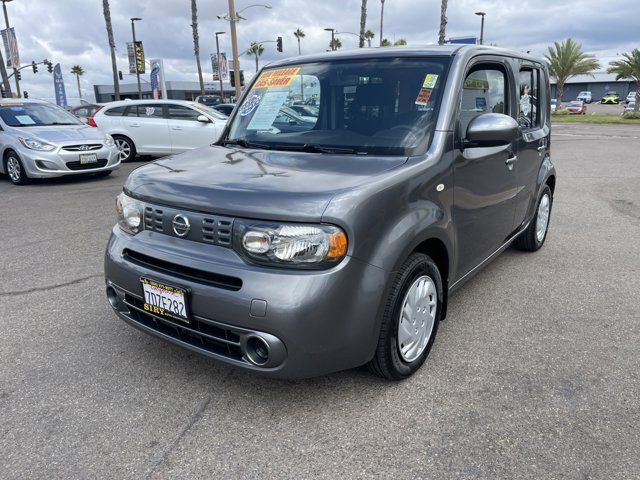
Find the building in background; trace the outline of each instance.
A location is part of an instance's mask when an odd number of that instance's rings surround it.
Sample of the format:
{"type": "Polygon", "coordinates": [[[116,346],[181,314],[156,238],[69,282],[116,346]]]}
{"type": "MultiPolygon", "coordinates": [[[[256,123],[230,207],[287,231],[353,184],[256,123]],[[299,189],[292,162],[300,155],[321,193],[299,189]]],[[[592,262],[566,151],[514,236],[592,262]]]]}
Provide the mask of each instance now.
{"type": "MultiPolygon", "coordinates": [[[[167,99],[184,100],[193,100],[200,95],[200,87],[198,82],[184,81],[166,81],[167,99]]],[[[102,103],[114,101],[114,90],[113,85],[94,85],[94,90],[96,102],[102,103]]],[[[120,93],[121,99],[138,99],[137,85],[133,83],[131,84],[120,84],[120,93]]],[[[220,91],[220,84],[217,80],[216,82],[205,82],[205,94],[210,95],[219,95],[220,91]]],[[[151,84],[146,82],[141,85],[142,95],[144,99],[153,99],[151,84]]],[[[229,82],[223,82],[223,89],[226,100],[235,95],[235,89],[231,86],[229,82]]]]}
{"type": "MultiPolygon", "coordinates": [[[[613,91],[619,94],[621,99],[624,99],[630,91],[636,91],[636,82],[627,80],[616,81],[615,74],[611,74],[604,72],[594,72],[593,76],[591,75],[579,75],[571,78],[565,83],[563,91],[563,101],[568,101],[575,100],[578,94],[582,91],[590,91],[594,102],[599,101],[606,92],[613,91]]],[[[552,98],[557,98],[556,82],[551,78],[551,94],[552,98]]]]}

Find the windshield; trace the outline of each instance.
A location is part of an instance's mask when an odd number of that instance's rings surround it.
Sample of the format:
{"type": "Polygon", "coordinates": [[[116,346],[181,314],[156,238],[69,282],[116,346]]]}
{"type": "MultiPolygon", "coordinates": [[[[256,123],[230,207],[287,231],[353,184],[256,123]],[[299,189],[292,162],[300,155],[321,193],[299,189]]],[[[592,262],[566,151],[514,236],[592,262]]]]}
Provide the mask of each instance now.
{"type": "Polygon", "coordinates": [[[582,107],[582,102],[580,101],[571,101],[568,106],[573,107],[582,107]]]}
{"type": "Polygon", "coordinates": [[[18,103],[6,104],[0,104],[0,116],[7,126],[18,127],[42,126],[53,125],[80,125],[82,124],[75,116],[56,106],[48,104],[32,103],[18,103]]]}
{"type": "Polygon", "coordinates": [[[427,149],[435,126],[442,91],[449,60],[448,56],[427,58],[405,58],[334,61],[297,65],[264,70],[246,95],[234,118],[225,143],[237,142],[261,148],[366,154],[408,155],[427,149]]]}

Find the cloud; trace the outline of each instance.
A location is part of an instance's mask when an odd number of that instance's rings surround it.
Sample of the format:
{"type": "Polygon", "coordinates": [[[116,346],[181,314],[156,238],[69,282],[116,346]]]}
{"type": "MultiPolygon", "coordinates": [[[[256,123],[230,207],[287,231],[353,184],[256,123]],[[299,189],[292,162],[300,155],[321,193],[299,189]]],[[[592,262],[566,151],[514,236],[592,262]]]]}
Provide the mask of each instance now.
{"type": "MultiPolygon", "coordinates": [[[[634,17],[637,0],[611,0],[605,3],[593,0],[479,0],[449,1],[447,36],[478,35],[480,22],[474,11],[486,11],[485,42],[542,55],[553,41],[571,37],[582,43],[584,50],[604,58],[605,65],[615,54],[637,48],[637,22],[634,17]]],[[[84,93],[92,96],[93,84],[111,83],[111,65],[101,0],[31,0],[7,3],[11,23],[16,29],[22,63],[46,58],[61,63],[69,97],[77,97],[75,80],[69,72],[73,65],[80,64],[86,72],[81,81],[84,93]]],[[[302,41],[302,54],[327,50],[330,34],[323,29],[329,27],[344,32],[359,32],[360,0],[271,0],[272,9],[256,7],[246,10],[238,26],[238,44],[241,52],[253,41],[274,41],[278,35],[283,37],[284,53],[277,53],[275,43],[266,43],[261,64],[297,54],[297,42],[292,32],[301,27],[307,35],[302,41]]],[[[110,0],[119,70],[127,73],[126,42],[131,40],[130,16],[143,17],[136,25],[137,38],[143,41],[147,58],[164,57],[168,80],[197,80],[191,32],[190,0],[110,0]]],[[[410,46],[437,42],[441,0],[385,0],[384,36],[390,39],[406,38],[410,46]]],[[[226,12],[227,2],[223,0],[198,0],[202,64],[206,80],[211,78],[209,54],[215,51],[214,31],[229,31],[228,23],[215,17],[226,12]]],[[[21,86],[34,97],[53,99],[53,82],[51,77],[42,66],[35,76],[29,68],[23,71],[21,86]]],[[[379,42],[380,0],[368,0],[367,27],[375,32],[374,45],[379,42]]],[[[355,35],[339,35],[344,48],[356,48],[358,39],[355,35]]],[[[241,59],[242,68],[248,73],[254,69],[253,59],[245,54],[241,59]]],[[[220,37],[222,51],[231,52],[229,34],[220,37]]],[[[256,1],[236,0],[238,11],[256,1]]]]}

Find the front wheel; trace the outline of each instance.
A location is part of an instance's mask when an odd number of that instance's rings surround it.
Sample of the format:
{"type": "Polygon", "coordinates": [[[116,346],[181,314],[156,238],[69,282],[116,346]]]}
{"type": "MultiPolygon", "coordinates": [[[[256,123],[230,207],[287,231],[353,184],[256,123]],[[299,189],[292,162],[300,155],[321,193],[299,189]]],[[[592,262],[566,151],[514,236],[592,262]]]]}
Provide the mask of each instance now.
{"type": "Polygon", "coordinates": [[[390,380],[403,380],[418,370],[428,356],[435,339],[441,315],[443,298],[443,289],[441,277],[438,268],[431,258],[424,254],[413,253],[404,263],[397,274],[387,301],[382,321],[378,344],[374,358],[369,362],[369,367],[372,372],[390,380]]]}
{"type": "Polygon", "coordinates": [[[15,152],[10,152],[7,157],[5,161],[5,170],[9,177],[12,183],[16,185],[24,185],[28,183],[29,179],[27,175],[21,160],[15,152]]]}
{"type": "Polygon", "coordinates": [[[519,249],[525,251],[535,251],[542,247],[547,235],[553,198],[549,186],[545,185],[539,197],[536,209],[536,213],[526,230],[517,237],[514,242],[514,246],[519,249]]]}

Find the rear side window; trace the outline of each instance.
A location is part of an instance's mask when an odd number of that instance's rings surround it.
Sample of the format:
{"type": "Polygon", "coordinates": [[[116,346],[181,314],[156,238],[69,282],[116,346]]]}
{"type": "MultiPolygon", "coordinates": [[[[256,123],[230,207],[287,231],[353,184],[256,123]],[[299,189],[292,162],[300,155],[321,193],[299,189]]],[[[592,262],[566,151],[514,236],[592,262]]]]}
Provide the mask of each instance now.
{"type": "Polygon", "coordinates": [[[197,121],[198,117],[203,114],[191,108],[180,105],[172,104],[168,104],[168,114],[170,119],[176,120],[180,120],[197,121]]]}
{"type": "Polygon", "coordinates": [[[537,69],[521,69],[519,76],[519,107],[518,122],[521,127],[525,129],[539,127],[541,123],[540,114],[540,98],[539,91],[540,71],[537,69]]]}
{"type": "Polygon", "coordinates": [[[475,117],[485,113],[508,113],[506,79],[505,73],[500,67],[488,66],[480,66],[474,68],[465,79],[461,99],[460,126],[461,137],[465,137],[468,125],[475,117]]]}
{"type": "Polygon", "coordinates": [[[104,115],[111,116],[123,116],[125,112],[126,108],[126,106],[121,106],[112,108],[109,109],[104,111],[104,115]]]}
{"type": "Polygon", "coordinates": [[[139,105],[134,105],[130,106],[126,116],[132,117],[147,118],[163,118],[163,104],[141,104],[139,105]]]}

